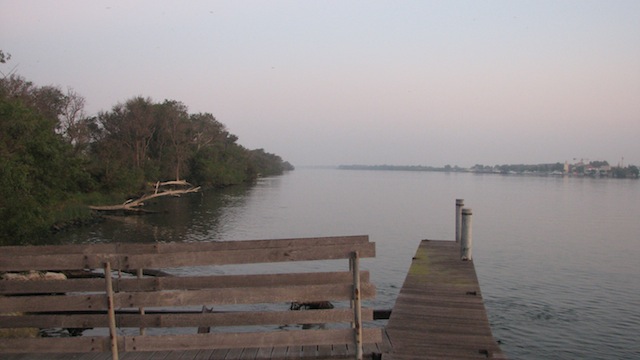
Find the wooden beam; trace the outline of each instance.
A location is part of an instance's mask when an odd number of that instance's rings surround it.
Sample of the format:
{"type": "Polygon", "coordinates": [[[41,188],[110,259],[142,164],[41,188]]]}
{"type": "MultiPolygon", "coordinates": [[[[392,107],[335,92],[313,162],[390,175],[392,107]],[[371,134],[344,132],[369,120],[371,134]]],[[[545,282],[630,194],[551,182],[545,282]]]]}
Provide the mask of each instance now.
{"type": "Polygon", "coordinates": [[[361,244],[342,244],[311,247],[303,246],[279,247],[256,249],[201,251],[195,251],[155,254],[125,254],[115,253],[75,254],[16,255],[10,256],[4,253],[0,255],[0,271],[58,270],[83,269],[100,269],[105,262],[110,262],[113,269],[130,270],[141,268],[170,268],[175,267],[259,263],[341,259],[348,259],[352,251],[359,251],[361,257],[375,257],[375,243],[363,243],[361,244]]]}
{"type": "Polygon", "coordinates": [[[109,325],[110,349],[112,356],[112,360],[118,360],[118,355],[117,332],[115,316],[114,299],[113,289],[112,284],[111,266],[109,262],[104,263],[105,283],[107,298],[108,317],[109,325]]]}
{"type": "MultiPolygon", "coordinates": [[[[288,310],[276,311],[239,311],[204,313],[197,311],[190,313],[172,313],[168,311],[161,313],[147,313],[143,314],[131,313],[115,313],[116,324],[120,327],[134,327],[155,328],[217,326],[287,325],[304,324],[349,323],[353,321],[353,309],[331,309],[326,310],[292,311],[288,310]]],[[[79,313],[9,316],[0,316],[0,328],[27,328],[31,327],[46,328],[58,327],[67,328],[109,328],[109,322],[107,312],[100,314],[85,314],[79,313]]],[[[362,311],[362,321],[373,321],[373,310],[365,308],[362,311]]]]}
{"type": "Polygon", "coordinates": [[[85,255],[105,253],[122,254],[166,253],[232,250],[261,249],[269,248],[322,246],[333,245],[361,244],[369,242],[369,235],[317,237],[256,240],[217,241],[190,243],[171,242],[167,243],[113,243],[91,244],[47,245],[3,246],[0,260],[4,256],[19,256],[47,254],[52,255],[80,254],[85,255]]]}
{"type": "MultiPolygon", "coordinates": [[[[178,290],[237,287],[256,287],[290,285],[352,283],[352,273],[345,271],[338,272],[296,273],[266,274],[230,275],[163,277],[158,278],[150,277],[136,279],[132,278],[120,278],[112,279],[114,291],[137,291],[178,290]]],[[[47,280],[13,281],[0,281],[0,294],[6,295],[11,294],[44,294],[74,292],[95,292],[104,290],[104,278],[87,278],[85,279],[47,280]]],[[[369,282],[370,276],[369,271],[361,271],[360,276],[363,282],[369,282]]]]}
{"type": "Polygon", "coordinates": [[[356,360],[362,360],[363,355],[362,350],[363,352],[362,343],[363,345],[362,320],[361,297],[361,289],[359,265],[359,255],[357,251],[352,253],[351,259],[353,278],[353,285],[352,295],[354,318],[354,343],[356,351],[356,360]]]}
{"type": "Polygon", "coordinates": [[[110,348],[110,341],[108,337],[88,336],[84,337],[54,338],[3,338],[0,342],[0,353],[77,353],[108,352],[110,348]]]}
{"type": "MultiPolygon", "coordinates": [[[[139,336],[125,336],[125,351],[156,351],[198,349],[220,349],[274,347],[296,345],[316,345],[349,344],[353,343],[353,334],[352,329],[337,329],[333,330],[303,330],[238,333],[218,333],[183,335],[139,336]]],[[[382,342],[381,328],[368,328],[363,330],[363,339],[367,342],[382,342]]]]}

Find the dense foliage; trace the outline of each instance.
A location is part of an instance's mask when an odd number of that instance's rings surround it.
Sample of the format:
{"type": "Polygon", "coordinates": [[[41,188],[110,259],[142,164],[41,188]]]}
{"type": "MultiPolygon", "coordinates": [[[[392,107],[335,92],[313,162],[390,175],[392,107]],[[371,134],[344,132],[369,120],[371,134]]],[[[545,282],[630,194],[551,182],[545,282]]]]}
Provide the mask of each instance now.
{"type": "Polygon", "coordinates": [[[238,137],[229,133],[225,126],[208,113],[191,114],[182,102],[169,100],[157,104],[148,98],[134,97],[94,116],[87,116],[84,111],[84,98],[71,90],[64,91],[54,86],[37,86],[21,77],[12,75],[0,79],[0,244],[22,243],[47,232],[58,219],[60,211],[68,203],[84,194],[97,193],[135,194],[141,192],[149,182],[172,179],[185,180],[198,185],[213,187],[230,185],[251,181],[260,176],[277,175],[293,167],[278,156],[261,150],[249,150],[237,143],[238,137]]]}

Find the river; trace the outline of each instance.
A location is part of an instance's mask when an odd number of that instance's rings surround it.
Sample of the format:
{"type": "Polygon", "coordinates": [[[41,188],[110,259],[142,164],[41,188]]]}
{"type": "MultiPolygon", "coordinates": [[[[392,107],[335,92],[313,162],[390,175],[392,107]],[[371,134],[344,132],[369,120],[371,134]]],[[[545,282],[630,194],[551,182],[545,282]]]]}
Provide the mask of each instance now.
{"type": "Polygon", "coordinates": [[[392,308],[420,239],[450,240],[454,238],[455,199],[462,198],[473,211],[474,260],[494,336],[511,359],[623,359],[640,358],[640,343],[637,338],[640,328],[640,222],[637,211],[640,203],[640,182],[636,180],[488,175],[460,173],[343,170],[324,168],[301,168],[282,176],[261,179],[256,185],[209,191],[180,198],[165,199],[151,206],[168,212],[162,214],[109,220],[93,226],[58,234],[57,242],[129,242],[238,240],[368,234],[377,245],[377,258],[363,260],[363,267],[368,268],[378,288],[376,308],[392,308]]]}

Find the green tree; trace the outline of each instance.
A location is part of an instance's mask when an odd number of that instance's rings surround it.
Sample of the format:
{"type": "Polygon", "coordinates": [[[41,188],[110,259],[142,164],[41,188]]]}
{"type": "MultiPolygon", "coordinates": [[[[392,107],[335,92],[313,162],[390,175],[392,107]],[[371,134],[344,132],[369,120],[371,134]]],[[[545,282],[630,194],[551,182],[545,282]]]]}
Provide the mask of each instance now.
{"type": "Polygon", "coordinates": [[[249,177],[254,178],[258,176],[266,176],[281,175],[286,170],[291,170],[292,166],[289,164],[284,162],[280,156],[266,152],[262,149],[250,150],[250,168],[249,177]]]}
{"type": "MultiPolygon", "coordinates": [[[[25,97],[12,97],[7,85],[16,85],[9,79],[3,79],[0,84],[0,216],[3,220],[0,224],[0,242],[4,244],[22,243],[33,236],[42,235],[52,223],[56,209],[69,195],[82,190],[81,184],[88,184],[88,176],[83,170],[79,161],[72,156],[72,148],[55,131],[57,119],[49,116],[53,114],[43,110],[44,100],[25,97]]],[[[30,96],[39,96],[43,92],[33,91],[30,96]]]]}
{"type": "Polygon", "coordinates": [[[156,110],[155,114],[157,127],[157,136],[154,146],[156,149],[156,154],[155,158],[159,161],[159,165],[164,170],[160,172],[164,178],[168,178],[175,177],[176,180],[181,180],[186,174],[188,170],[188,160],[191,156],[191,144],[193,136],[193,127],[190,121],[187,107],[181,102],[170,100],[165,100],[162,104],[156,105],[156,110]]]}
{"type": "Polygon", "coordinates": [[[119,103],[112,107],[111,111],[99,113],[95,120],[95,124],[89,127],[93,130],[92,158],[92,172],[103,185],[103,189],[109,191],[134,191],[142,187],[146,178],[145,172],[157,173],[153,163],[149,163],[150,157],[149,151],[157,129],[154,114],[154,106],[150,98],[134,97],[123,104],[119,103]]]}

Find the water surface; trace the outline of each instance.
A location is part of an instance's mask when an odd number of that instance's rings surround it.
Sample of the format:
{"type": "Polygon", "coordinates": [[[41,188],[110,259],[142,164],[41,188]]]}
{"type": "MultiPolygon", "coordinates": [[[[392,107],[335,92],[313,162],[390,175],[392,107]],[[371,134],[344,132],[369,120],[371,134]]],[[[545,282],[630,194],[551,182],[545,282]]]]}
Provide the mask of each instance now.
{"type": "Polygon", "coordinates": [[[636,180],[486,175],[458,173],[367,171],[324,169],[298,169],[283,176],[261,179],[256,185],[194,194],[183,198],[165,199],[152,206],[169,211],[165,214],[105,221],[97,226],[64,233],[61,241],[82,242],[121,241],[129,242],[238,240],[368,234],[377,245],[377,258],[363,260],[363,267],[370,269],[378,291],[375,307],[392,308],[420,239],[453,240],[455,199],[461,197],[473,212],[474,260],[494,335],[511,359],[621,359],[640,358],[640,346],[636,338],[640,328],[640,223],[637,212],[640,195],[640,182],[636,180]]]}

